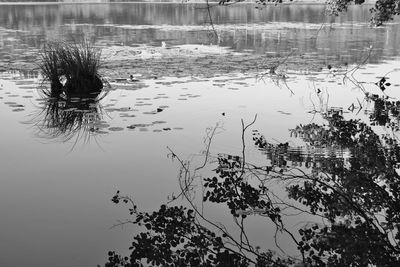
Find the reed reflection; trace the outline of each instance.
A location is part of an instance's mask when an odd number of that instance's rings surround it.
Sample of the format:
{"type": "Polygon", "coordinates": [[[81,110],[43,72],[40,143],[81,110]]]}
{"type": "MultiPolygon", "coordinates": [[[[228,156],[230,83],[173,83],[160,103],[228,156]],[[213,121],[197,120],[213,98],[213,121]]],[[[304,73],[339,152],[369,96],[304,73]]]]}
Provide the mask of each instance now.
{"type": "Polygon", "coordinates": [[[103,120],[104,112],[100,102],[107,95],[107,91],[91,93],[81,96],[76,95],[71,96],[64,92],[58,90],[46,88],[42,90],[43,100],[40,112],[35,117],[32,122],[37,127],[37,131],[36,135],[41,138],[63,142],[74,140],[74,144],[79,142],[86,143],[92,139],[103,133],[101,129],[107,126],[103,120]]]}

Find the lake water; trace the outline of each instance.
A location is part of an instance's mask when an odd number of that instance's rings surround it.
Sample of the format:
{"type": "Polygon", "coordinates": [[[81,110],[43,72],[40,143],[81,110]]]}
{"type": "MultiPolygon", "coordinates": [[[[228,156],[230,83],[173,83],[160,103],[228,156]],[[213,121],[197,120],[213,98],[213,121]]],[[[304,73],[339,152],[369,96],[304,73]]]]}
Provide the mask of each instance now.
{"type": "MultiPolygon", "coordinates": [[[[332,108],[343,109],[346,118],[359,118],[367,121],[373,106],[365,100],[365,92],[382,95],[382,91],[374,84],[383,76],[389,77],[391,84],[384,93],[397,99],[400,84],[399,67],[400,27],[398,19],[378,28],[369,28],[369,6],[350,10],[336,18],[325,16],[323,5],[268,6],[260,11],[253,5],[239,5],[212,8],[213,28],[202,4],[150,3],[112,3],[108,4],[30,4],[0,5],[0,120],[1,128],[0,149],[0,266],[94,266],[105,263],[109,249],[125,253],[137,228],[109,228],[127,217],[126,209],[114,206],[110,199],[117,190],[133,196],[139,207],[145,210],[155,209],[173,193],[179,192],[177,178],[179,165],[169,157],[168,147],[185,160],[205,150],[203,140],[209,127],[219,125],[221,131],[214,137],[211,153],[241,154],[241,119],[249,124],[257,113],[257,120],[251,129],[256,129],[272,142],[295,142],[288,132],[299,124],[322,121],[320,114],[332,108]],[[54,106],[42,93],[36,64],[39,50],[48,41],[61,39],[69,42],[83,35],[93,41],[95,46],[102,49],[103,67],[101,71],[112,87],[98,103],[89,103],[80,110],[75,106],[64,113],[69,119],[66,123],[62,114],[54,120],[54,106]],[[365,63],[354,75],[354,80],[345,80],[340,74],[360,63],[365,63]],[[270,73],[269,68],[278,66],[276,73],[270,73]]],[[[249,159],[259,161],[265,159],[253,145],[249,131],[247,149],[249,159]]]]}

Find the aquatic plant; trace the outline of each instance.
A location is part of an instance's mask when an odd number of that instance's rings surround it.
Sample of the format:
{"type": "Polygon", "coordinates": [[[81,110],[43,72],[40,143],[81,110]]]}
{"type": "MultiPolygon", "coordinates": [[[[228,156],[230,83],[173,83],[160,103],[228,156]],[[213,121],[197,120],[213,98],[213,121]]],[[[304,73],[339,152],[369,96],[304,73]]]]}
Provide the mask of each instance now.
{"type": "Polygon", "coordinates": [[[103,82],[99,73],[100,63],[100,51],[95,48],[87,41],[83,41],[82,43],[76,43],[72,44],[57,42],[48,43],[44,48],[41,54],[41,60],[39,64],[39,67],[45,80],[49,81],[53,92],[62,92],[69,96],[84,96],[93,93],[95,94],[99,92],[103,89],[103,82]]]}
{"type": "Polygon", "coordinates": [[[75,44],[65,47],[60,52],[60,62],[62,71],[66,78],[66,82],[64,86],[68,94],[69,93],[81,93],[100,92],[103,86],[98,70],[100,66],[100,52],[93,47],[88,43],[84,43],[79,45],[75,44]]]}
{"type": "Polygon", "coordinates": [[[102,79],[99,73],[100,63],[100,51],[86,41],[78,43],[50,42],[45,45],[40,55],[40,59],[39,67],[42,73],[43,81],[50,83],[50,88],[45,86],[42,90],[44,103],[39,113],[32,119],[31,123],[37,126],[38,131],[37,135],[47,139],[65,142],[70,140],[76,137],[75,145],[79,139],[88,142],[90,138],[98,134],[102,115],[99,101],[107,95],[108,91],[104,87],[109,85],[106,80],[102,79]]]}
{"type": "Polygon", "coordinates": [[[63,86],[59,78],[63,75],[60,66],[59,52],[60,50],[59,44],[55,43],[48,43],[43,49],[40,55],[40,62],[39,67],[43,76],[45,80],[50,81],[51,87],[55,91],[61,91],[63,86]]]}

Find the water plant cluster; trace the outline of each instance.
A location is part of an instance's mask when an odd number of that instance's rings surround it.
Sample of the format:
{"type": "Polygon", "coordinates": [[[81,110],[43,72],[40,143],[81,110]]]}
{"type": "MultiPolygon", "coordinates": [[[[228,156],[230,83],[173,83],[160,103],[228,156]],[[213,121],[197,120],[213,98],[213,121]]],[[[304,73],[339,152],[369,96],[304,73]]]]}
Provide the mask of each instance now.
{"type": "Polygon", "coordinates": [[[99,73],[101,52],[87,41],[83,41],[79,43],[65,43],[60,41],[47,43],[40,54],[39,68],[43,77],[43,84],[48,82],[50,87],[44,85],[42,90],[44,103],[42,110],[33,118],[32,123],[38,126],[38,131],[37,135],[49,139],[56,139],[65,142],[70,140],[76,137],[75,144],[80,139],[86,142],[97,133],[98,127],[98,122],[101,118],[101,108],[99,101],[107,95],[108,91],[103,89],[109,83],[103,79],[99,73]]]}
{"type": "Polygon", "coordinates": [[[63,93],[69,96],[87,96],[100,93],[103,88],[103,82],[99,73],[101,52],[90,44],[91,43],[85,41],[79,44],[77,43],[72,44],[60,42],[51,42],[45,45],[40,55],[40,60],[39,67],[43,76],[44,80],[50,82],[52,94],[58,94],[63,93]]]}

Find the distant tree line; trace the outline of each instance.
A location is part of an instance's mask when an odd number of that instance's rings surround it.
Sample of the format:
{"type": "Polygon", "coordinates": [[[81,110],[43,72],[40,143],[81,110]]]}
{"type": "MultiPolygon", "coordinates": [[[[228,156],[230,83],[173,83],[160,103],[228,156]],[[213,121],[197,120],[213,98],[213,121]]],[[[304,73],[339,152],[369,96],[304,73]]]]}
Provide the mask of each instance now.
{"type": "MultiPolygon", "coordinates": [[[[371,23],[376,26],[380,26],[384,23],[393,19],[393,17],[400,14],[400,0],[377,0],[374,6],[370,10],[372,14],[371,23]]],[[[346,11],[349,6],[354,4],[359,5],[366,3],[366,0],[326,0],[327,8],[327,14],[333,15],[337,15],[341,13],[346,11]]],[[[255,0],[258,4],[262,5],[266,5],[268,3],[273,3],[277,4],[284,3],[289,3],[294,0],[255,0]]],[[[60,1],[54,0],[42,0],[38,1],[32,0],[0,0],[0,2],[64,2],[61,0],[60,1]]],[[[230,4],[238,2],[243,2],[246,0],[219,0],[218,4],[223,5],[230,4]]],[[[109,2],[113,2],[113,0],[109,0],[109,2]]],[[[214,0],[209,1],[214,3],[214,0]]]]}
{"type": "MultiPolygon", "coordinates": [[[[369,10],[372,14],[371,23],[376,26],[380,26],[384,23],[393,19],[393,17],[400,14],[400,0],[376,0],[374,7],[369,10]]],[[[366,4],[366,0],[326,0],[327,8],[327,13],[331,15],[337,15],[343,12],[347,11],[348,7],[353,4],[358,5],[366,4]]],[[[257,3],[261,5],[265,5],[268,3],[273,3],[277,4],[284,3],[289,3],[294,0],[256,0],[257,3]]],[[[238,2],[242,2],[242,0],[220,0],[219,3],[221,5],[228,3],[238,2]]]]}

